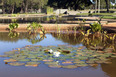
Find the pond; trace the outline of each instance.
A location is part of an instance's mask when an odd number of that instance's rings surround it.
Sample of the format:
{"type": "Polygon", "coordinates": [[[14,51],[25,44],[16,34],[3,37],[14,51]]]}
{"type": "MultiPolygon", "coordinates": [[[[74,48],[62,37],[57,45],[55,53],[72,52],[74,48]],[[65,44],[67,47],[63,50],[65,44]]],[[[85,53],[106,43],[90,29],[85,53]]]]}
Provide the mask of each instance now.
{"type": "Polygon", "coordinates": [[[89,38],[76,34],[78,35],[64,33],[62,34],[53,33],[49,33],[45,35],[41,35],[37,34],[30,35],[27,33],[19,33],[11,34],[6,32],[2,32],[1,34],[0,32],[0,56],[1,54],[0,61],[0,76],[3,77],[115,77],[116,75],[116,57],[115,51],[116,51],[115,41],[107,40],[108,39],[103,40],[99,37],[92,39],[94,38],[89,38]],[[52,51],[54,52],[50,52],[50,50],[52,51]],[[57,55],[54,54],[57,53],[57,55]]]}
{"type": "Polygon", "coordinates": [[[4,19],[0,19],[0,23],[11,23],[15,21],[18,23],[30,23],[34,22],[43,23],[57,23],[55,22],[59,23],[63,23],[68,20],[72,20],[71,21],[76,19],[73,17],[65,17],[51,16],[44,16],[42,17],[29,17],[25,18],[27,17],[23,18],[24,17],[20,18],[16,18],[6,19],[8,18],[4,19]]]}

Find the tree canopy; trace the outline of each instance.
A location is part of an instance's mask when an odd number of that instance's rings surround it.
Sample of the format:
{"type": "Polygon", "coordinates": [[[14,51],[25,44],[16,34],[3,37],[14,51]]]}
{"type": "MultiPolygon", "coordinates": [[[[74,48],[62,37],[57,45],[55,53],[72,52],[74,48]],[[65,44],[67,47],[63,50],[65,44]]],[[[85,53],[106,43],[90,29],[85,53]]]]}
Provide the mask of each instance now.
{"type": "MultiPolygon", "coordinates": [[[[79,10],[86,9],[84,8],[92,4],[92,2],[91,1],[95,2],[96,0],[0,0],[0,4],[2,5],[2,9],[3,13],[20,13],[18,12],[23,13],[27,13],[29,9],[30,10],[32,11],[33,9],[37,10],[45,7],[46,6],[50,6],[56,8],[64,8],[68,9],[66,8],[75,9],[73,10],[81,9],[79,10]]],[[[109,11],[109,7],[110,3],[109,2],[110,0],[100,0],[101,4],[102,6],[103,8],[103,6],[107,8],[107,11],[109,11]]],[[[98,2],[99,0],[97,0],[98,2]]],[[[111,0],[112,1],[114,0],[111,0]]]]}
{"type": "Polygon", "coordinates": [[[47,5],[48,0],[0,0],[0,1],[2,5],[2,7],[3,13],[7,12],[8,13],[20,12],[25,13],[29,10],[27,9],[37,9],[42,8],[46,5],[47,5]]]}
{"type": "Polygon", "coordinates": [[[71,8],[75,10],[80,9],[85,9],[83,8],[89,5],[93,3],[89,0],[49,0],[48,3],[48,5],[58,8],[71,8]]]}

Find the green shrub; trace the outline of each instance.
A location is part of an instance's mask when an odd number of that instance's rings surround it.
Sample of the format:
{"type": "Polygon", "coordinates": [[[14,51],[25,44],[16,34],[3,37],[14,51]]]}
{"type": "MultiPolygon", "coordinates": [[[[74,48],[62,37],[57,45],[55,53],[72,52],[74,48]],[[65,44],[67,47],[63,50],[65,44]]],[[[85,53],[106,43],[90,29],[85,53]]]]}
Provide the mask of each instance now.
{"type": "Polygon", "coordinates": [[[102,29],[101,24],[95,22],[92,24],[90,24],[90,27],[93,32],[101,32],[102,29]]]}
{"type": "Polygon", "coordinates": [[[46,9],[46,13],[49,14],[53,13],[53,8],[48,6],[46,9]]]}
{"type": "Polygon", "coordinates": [[[19,27],[18,23],[11,23],[10,25],[9,23],[9,28],[11,32],[14,28],[15,29],[19,27]]]}
{"type": "Polygon", "coordinates": [[[27,27],[28,32],[29,30],[29,34],[32,33],[36,33],[38,29],[42,27],[41,25],[35,22],[33,22],[28,26],[27,27]]]}

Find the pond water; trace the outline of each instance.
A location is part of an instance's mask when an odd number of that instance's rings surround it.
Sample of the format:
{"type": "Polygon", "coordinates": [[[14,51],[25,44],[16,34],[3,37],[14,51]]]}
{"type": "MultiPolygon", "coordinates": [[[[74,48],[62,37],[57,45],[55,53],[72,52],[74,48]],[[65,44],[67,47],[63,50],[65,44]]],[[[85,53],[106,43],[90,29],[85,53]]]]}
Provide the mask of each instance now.
{"type": "Polygon", "coordinates": [[[57,17],[57,16],[53,18],[53,16],[46,16],[42,17],[32,17],[22,18],[18,18],[14,19],[16,18],[10,19],[0,19],[0,23],[11,23],[15,21],[18,23],[29,23],[33,22],[44,23],[57,23],[55,22],[60,23],[64,23],[64,21],[71,20],[75,20],[75,18],[73,17],[57,17]]]}
{"type": "MultiPolygon", "coordinates": [[[[58,45],[62,47],[64,46],[68,46],[76,48],[84,46],[84,48],[93,49],[93,50],[100,49],[108,49],[110,44],[111,48],[110,46],[110,50],[113,50],[115,53],[116,46],[114,40],[113,42],[111,41],[107,42],[107,43],[102,40],[101,42],[100,39],[101,38],[96,38],[91,41],[87,38],[81,37],[83,36],[76,35],[76,36],[72,34],[62,34],[50,33],[45,35],[33,34],[35,35],[30,35],[27,33],[23,33],[11,35],[8,33],[2,32],[4,33],[0,33],[0,55],[4,55],[4,52],[6,52],[14,50],[17,48],[21,48],[26,46],[27,45],[40,46],[45,46],[47,49],[47,46],[55,46],[57,47],[58,45]],[[98,48],[96,48],[92,46],[96,46],[98,48]]],[[[1,58],[0,56],[0,77],[115,77],[116,75],[116,58],[112,58],[111,61],[113,63],[107,63],[109,64],[104,63],[100,63],[94,66],[88,66],[78,67],[73,69],[63,68],[51,68],[47,66],[44,62],[40,62],[42,63],[38,65],[40,66],[34,67],[16,66],[12,66],[4,62],[5,59],[8,59],[6,58],[1,58]]]]}

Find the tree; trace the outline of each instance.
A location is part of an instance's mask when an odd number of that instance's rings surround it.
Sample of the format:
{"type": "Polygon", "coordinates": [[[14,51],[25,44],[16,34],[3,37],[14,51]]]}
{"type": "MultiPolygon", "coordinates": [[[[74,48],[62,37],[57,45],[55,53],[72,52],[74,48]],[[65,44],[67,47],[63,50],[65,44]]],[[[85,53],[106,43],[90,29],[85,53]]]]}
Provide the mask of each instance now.
{"type": "Polygon", "coordinates": [[[49,0],[48,3],[48,5],[58,8],[71,8],[75,10],[80,9],[84,9],[85,6],[88,6],[93,3],[89,0],[49,0]]]}
{"type": "Polygon", "coordinates": [[[105,0],[106,4],[107,11],[109,14],[109,3],[110,1],[109,0],[105,0]]]}

